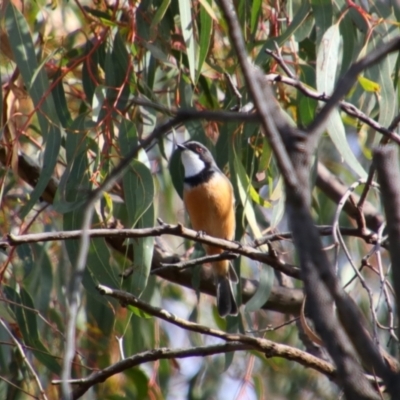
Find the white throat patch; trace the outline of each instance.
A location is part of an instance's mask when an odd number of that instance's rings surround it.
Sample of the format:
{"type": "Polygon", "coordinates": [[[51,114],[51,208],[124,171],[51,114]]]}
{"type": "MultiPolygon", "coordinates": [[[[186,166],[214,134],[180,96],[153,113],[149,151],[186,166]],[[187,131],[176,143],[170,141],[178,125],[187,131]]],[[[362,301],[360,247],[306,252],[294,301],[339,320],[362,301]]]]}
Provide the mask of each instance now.
{"type": "Polygon", "coordinates": [[[204,170],[205,166],[205,162],[200,159],[199,155],[189,150],[185,150],[181,153],[181,157],[182,161],[185,171],[185,178],[189,178],[190,177],[195,176],[204,170]]]}

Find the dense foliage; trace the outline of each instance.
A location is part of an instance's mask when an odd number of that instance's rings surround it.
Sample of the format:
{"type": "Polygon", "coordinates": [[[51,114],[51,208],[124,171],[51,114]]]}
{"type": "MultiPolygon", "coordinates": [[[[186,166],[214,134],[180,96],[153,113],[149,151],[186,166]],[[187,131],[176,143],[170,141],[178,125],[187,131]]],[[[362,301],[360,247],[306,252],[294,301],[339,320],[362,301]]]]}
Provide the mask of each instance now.
{"type": "MultiPolygon", "coordinates": [[[[229,398],[334,399],[342,389],[328,380],[330,360],[305,334],[298,320],[303,297],[297,258],[285,216],[284,182],[267,138],[262,133],[222,9],[212,0],[73,1],[59,2],[7,0],[1,6],[0,70],[2,86],[0,161],[1,231],[2,235],[0,309],[0,398],[59,398],[61,373],[68,339],[67,326],[76,316],[72,377],[78,380],[128,357],[138,355],[133,364],[93,386],[83,398],[192,399],[229,398]],[[238,287],[238,301],[246,304],[237,318],[220,319],[215,308],[214,290],[208,268],[204,275],[199,265],[179,271],[166,265],[204,256],[198,234],[184,234],[176,224],[189,225],[181,200],[183,174],[175,143],[192,138],[210,147],[219,166],[232,179],[236,200],[237,239],[244,246],[233,265],[244,279],[238,287]],[[302,355],[269,353],[235,338],[222,337],[223,341],[166,322],[153,310],[124,304],[97,291],[97,284],[126,291],[155,307],[161,307],[189,321],[225,331],[266,339],[325,357],[327,368],[318,368],[302,355]],[[67,241],[61,232],[80,230],[96,193],[91,228],[154,228],[148,235],[111,237],[104,233],[90,238],[82,275],[77,269],[82,244],[79,233],[67,241]],[[83,283],[77,315],[71,317],[70,305],[74,300],[73,280],[83,283]],[[225,341],[238,344],[236,348],[210,348],[225,341]],[[268,263],[261,263],[263,253],[268,253],[268,263]],[[173,352],[193,348],[192,354],[173,352]],[[254,240],[266,237],[262,245],[254,240]],[[163,347],[165,353],[151,353],[163,347]]],[[[394,51],[360,74],[348,95],[330,115],[312,164],[312,212],[341,283],[364,313],[374,338],[392,357],[397,357],[395,303],[385,242],[382,207],[376,183],[364,184],[371,166],[373,146],[400,141],[397,134],[399,86],[398,53],[394,51]]],[[[398,35],[399,2],[303,1],[234,1],[250,60],[263,71],[289,123],[302,129],[312,126],[315,116],[351,65],[398,35]]]]}

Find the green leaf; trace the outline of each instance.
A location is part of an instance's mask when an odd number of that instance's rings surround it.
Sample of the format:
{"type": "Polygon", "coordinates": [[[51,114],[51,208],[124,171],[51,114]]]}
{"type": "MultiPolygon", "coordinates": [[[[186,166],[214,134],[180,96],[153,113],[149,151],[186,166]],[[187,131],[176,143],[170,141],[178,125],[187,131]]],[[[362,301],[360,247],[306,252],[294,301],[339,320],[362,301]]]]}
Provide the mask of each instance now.
{"type": "Polygon", "coordinates": [[[86,101],[90,104],[92,104],[94,94],[97,86],[99,82],[98,70],[99,54],[100,49],[98,48],[93,52],[93,44],[88,40],[85,46],[85,53],[83,57],[85,61],[82,67],[82,84],[86,97],[86,101]]]}
{"type": "Polygon", "coordinates": [[[29,334],[26,319],[21,307],[20,306],[22,302],[20,296],[16,290],[10,286],[4,284],[3,287],[4,293],[7,299],[11,301],[10,308],[13,313],[14,313],[18,323],[18,327],[21,332],[22,336],[29,339],[29,334]]]}
{"type": "Polygon", "coordinates": [[[25,343],[33,348],[32,352],[39,361],[55,374],[59,375],[61,372],[61,368],[56,358],[51,355],[48,350],[39,339],[39,332],[38,334],[36,319],[37,317],[34,311],[34,305],[30,296],[22,287],[20,296],[15,290],[8,286],[4,286],[4,292],[7,298],[16,303],[13,307],[18,322],[18,326],[22,334],[25,343]]]}
{"type": "Polygon", "coordinates": [[[25,317],[30,340],[39,339],[39,336],[36,319],[37,317],[36,313],[33,311],[35,308],[34,304],[30,295],[25,289],[21,287],[20,292],[20,296],[22,304],[26,307],[23,310],[25,317]]]}
{"type": "MultiPolygon", "coordinates": [[[[229,153],[233,159],[234,172],[236,177],[235,181],[239,199],[243,207],[244,215],[255,239],[262,236],[262,234],[258,225],[255,212],[251,203],[249,196],[249,179],[247,176],[245,169],[240,160],[239,156],[234,152],[239,149],[233,148],[233,152],[229,153]]],[[[250,309],[253,310],[257,309],[268,300],[273,282],[273,269],[266,265],[263,268],[263,273],[262,278],[265,280],[259,284],[263,286],[258,293],[258,290],[255,295],[255,299],[250,303],[250,309]],[[271,285],[271,288],[267,285],[271,285]]],[[[268,244],[260,247],[261,250],[267,252],[268,250],[268,244]]]]}
{"type": "Polygon", "coordinates": [[[46,313],[49,307],[53,285],[53,272],[51,263],[48,252],[49,244],[42,244],[32,243],[31,246],[33,250],[35,266],[36,266],[30,275],[24,280],[28,284],[24,286],[29,288],[29,292],[34,298],[35,305],[39,312],[46,313]]]}
{"type": "Polygon", "coordinates": [[[134,306],[130,305],[128,305],[127,308],[128,309],[135,315],[140,318],[149,319],[153,318],[153,316],[134,306]]]}
{"type": "Polygon", "coordinates": [[[26,216],[39,199],[42,194],[46,188],[49,181],[52,178],[57,161],[61,144],[61,133],[59,126],[55,126],[51,125],[49,132],[49,134],[44,152],[43,160],[43,164],[40,176],[38,181],[34,189],[30,195],[30,199],[23,207],[20,212],[20,217],[23,218],[26,216]]]}
{"type": "Polygon", "coordinates": [[[328,119],[327,126],[327,131],[335,146],[345,161],[349,166],[358,176],[362,178],[366,178],[367,174],[352,151],[347,141],[345,130],[343,123],[338,110],[333,110],[330,115],[328,119]]]}
{"type": "MultiPolygon", "coordinates": [[[[88,320],[90,321],[90,325],[93,326],[95,322],[98,328],[102,334],[98,341],[91,341],[88,344],[90,351],[97,355],[98,351],[99,345],[106,349],[109,344],[110,336],[113,331],[116,317],[113,307],[107,302],[99,301],[97,296],[90,296],[86,296],[85,306],[88,320]]],[[[111,300],[111,303],[114,307],[115,302],[111,300]]],[[[111,283],[106,283],[109,285],[111,283]]]]}
{"type": "MultiPolygon", "coordinates": [[[[123,177],[124,197],[128,217],[127,226],[132,227],[141,228],[153,226],[155,217],[153,204],[155,192],[153,178],[150,170],[145,164],[137,160],[132,160],[130,165],[123,177]]],[[[131,241],[133,247],[134,261],[134,270],[131,280],[131,284],[130,291],[137,296],[141,294],[147,285],[147,281],[150,271],[153,253],[154,239],[150,237],[131,241]]],[[[119,136],[121,152],[124,156],[137,144],[138,140],[135,125],[129,120],[123,119],[121,122],[119,136]]],[[[142,152],[143,159],[148,165],[147,154],[142,152]]]]}
{"type": "Polygon", "coordinates": [[[22,14],[10,2],[5,12],[5,23],[11,48],[16,62],[25,84],[36,106],[43,100],[43,96],[47,94],[41,107],[42,115],[38,114],[38,118],[41,120],[42,136],[47,137],[49,125],[45,116],[49,117],[55,113],[54,103],[50,100],[50,96],[48,96],[49,84],[47,76],[42,68],[38,73],[38,64],[35,53],[34,46],[27,22],[22,14]]]}
{"type": "Polygon", "coordinates": [[[14,312],[11,308],[7,303],[6,301],[1,301],[0,304],[0,318],[4,320],[4,321],[8,323],[15,324],[16,322],[16,317],[14,312]]]}
{"type": "Polygon", "coordinates": [[[262,1],[260,0],[253,0],[251,6],[250,26],[250,27],[252,34],[254,34],[258,28],[258,24],[259,16],[261,11],[262,1]]]}
{"type": "MultiPolygon", "coordinates": [[[[151,268],[152,258],[153,260],[154,238],[152,237],[147,237],[139,239],[133,241],[134,266],[134,270],[132,275],[130,291],[137,296],[141,295],[146,287],[151,268]]],[[[154,204],[150,206],[139,220],[136,226],[139,229],[154,226],[155,216],[154,204]]]]}
{"type": "MultiPolygon", "coordinates": [[[[86,150],[87,141],[86,136],[87,129],[85,115],[79,115],[72,124],[66,138],[66,151],[67,165],[61,178],[57,192],[54,201],[53,206],[56,211],[60,213],[65,213],[70,212],[83,205],[87,198],[91,185],[89,184],[88,165],[86,150]]],[[[79,229],[80,227],[75,228],[79,229]]]]}
{"type": "Polygon", "coordinates": [[[331,0],[311,0],[311,6],[313,13],[315,21],[315,26],[317,37],[316,44],[318,47],[324,34],[332,24],[333,14],[333,4],[331,0]]]}
{"type": "Polygon", "coordinates": [[[149,169],[144,164],[137,160],[133,160],[129,169],[125,174],[123,179],[124,187],[125,200],[128,206],[129,226],[133,227],[136,226],[137,222],[142,216],[148,208],[152,205],[154,197],[154,184],[152,175],[149,169]]]}
{"type": "MultiPolygon", "coordinates": [[[[145,212],[152,204],[154,196],[154,184],[152,174],[148,167],[138,160],[133,160],[123,177],[124,196],[127,207],[128,219],[127,223],[129,227],[134,227],[145,212]]],[[[137,143],[138,140],[135,125],[130,121],[125,119],[121,122],[119,139],[122,155],[126,155],[137,143]]]]}
{"type": "Polygon", "coordinates": [[[317,58],[317,73],[316,77],[317,83],[317,89],[321,92],[329,95],[332,93],[335,86],[337,66],[338,66],[339,52],[341,41],[339,26],[336,24],[330,27],[325,33],[321,41],[321,43],[318,49],[317,58]]]}
{"type": "MultiPolygon", "coordinates": [[[[56,208],[64,213],[63,218],[63,226],[65,230],[81,229],[84,209],[83,207],[86,202],[88,194],[91,188],[87,155],[87,145],[90,141],[86,137],[85,115],[80,115],[74,122],[66,139],[66,149],[67,167],[60,182],[57,199],[56,208]]],[[[84,273],[82,282],[87,291],[99,301],[106,304],[104,297],[99,295],[95,288],[98,283],[105,283],[111,285],[118,286],[119,284],[113,269],[110,265],[110,256],[108,248],[105,244],[104,238],[91,239],[87,260],[87,267],[84,273]]],[[[65,244],[71,264],[75,264],[79,248],[79,240],[69,240],[65,244]]],[[[93,223],[99,223],[95,215],[93,223]]]]}
{"type": "Polygon", "coordinates": [[[61,373],[61,367],[58,361],[58,359],[51,354],[49,352],[45,345],[37,338],[30,340],[29,345],[35,349],[32,352],[41,364],[42,364],[46,367],[54,374],[59,376],[61,373]]]}
{"type": "Polygon", "coordinates": [[[17,252],[18,256],[22,262],[24,271],[24,276],[26,276],[30,274],[35,265],[35,263],[33,259],[32,250],[29,244],[23,244],[17,247],[17,252]]]}
{"type": "Polygon", "coordinates": [[[110,267],[110,252],[106,244],[105,239],[101,238],[92,238],[90,242],[90,246],[87,258],[87,265],[91,272],[96,283],[117,286],[119,285],[118,279],[114,272],[114,268],[110,267]]]}
{"type": "Polygon", "coordinates": [[[53,86],[54,84],[53,95],[54,101],[57,105],[56,109],[58,117],[63,127],[66,128],[72,123],[72,118],[68,108],[68,104],[66,98],[62,78],[62,73],[60,69],[55,75],[53,79],[53,86]]]}
{"type": "Polygon", "coordinates": [[[245,308],[245,312],[253,312],[258,310],[266,303],[270,296],[273,284],[274,278],[274,273],[272,267],[266,267],[262,266],[260,269],[260,275],[258,283],[258,287],[255,293],[250,300],[246,303],[245,308]]]}
{"type": "MultiPolygon", "coordinates": [[[[122,111],[126,107],[130,94],[129,84],[131,76],[131,65],[129,55],[120,34],[117,29],[114,30],[115,34],[113,44],[112,51],[106,53],[104,70],[105,68],[105,84],[107,88],[107,93],[106,95],[108,104],[114,104],[113,110],[115,108],[122,111]]],[[[104,107],[104,112],[100,114],[100,120],[108,116],[106,114],[110,112],[109,107],[104,107]]],[[[112,116],[117,114],[113,111],[112,116]]]]}
{"type": "Polygon", "coordinates": [[[263,236],[257,223],[253,207],[251,203],[251,198],[249,194],[249,189],[251,185],[249,179],[243,166],[240,160],[238,155],[235,155],[234,163],[235,167],[236,176],[237,184],[238,189],[241,203],[243,206],[246,219],[253,233],[255,238],[263,236]]]}
{"type": "Polygon", "coordinates": [[[183,38],[186,46],[188,61],[189,65],[190,77],[193,83],[195,82],[196,62],[196,53],[194,37],[192,16],[191,12],[192,8],[192,3],[185,0],[178,0],[179,4],[179,8],[181,25],[183,38]]]}
{"type": "Polygon", "coordinates": [[[285,208],[285,194],[283,190],[283,180],[281,175],[278,180],[271,196],[271,200],[277,200],[277,202],[272,209],[271,221],[270,223],[272,229],[275,229],[283,217],[285,208]]]}
{"type": "Polygon", "coordinates": [[[365,91],[369,92],[373,92],[376,93],[380,92],[380,86],[378,83],[371,80],[362,76],[358,76],[357,80],[365,91]]]}
{"type": "MultiPolygon", "coordinates": [[[[339,55],[339,50],[341,42],[339,27],[336,23],[328,29],[321,40],[317,55],[317,72],[316,70],[317,91],[330,95],[334,89],[336,80],[337,62],[339,55]]],[[[331,112],[327,122],[327,131],[337,149],[345,161],[359,176],[363,178],[367,176],[366,172],[359,162],[357,158],[352,151],[347,141],[345,129],[338,110],[336,109],[331,112]]]]}
{"type": "Polygon", "coordinates": [[[171,2],[171,0],[163,0],[160,6],[158,7],[156,12],[153,18],[150,26],[150,30],[153,31],[155,30],[157,26],[164,17],[165,14],[171,2]]]}
{"type": "MultiPolygon", "coordinates": [[[[200,27],[199,50],[198,69],[197,80],[201,72],[202,67],[208,53],[212,34],[212,29],[213,23],[212,19],[210,15],[204,7],[204,4],[200,8],[200,27]]],[[[213,1],[209,0],[205,0],[202,2],[211,5],[213,1]]]]}
{"type": "Polygon", "coordinates": [[[356,46],[357,35],[355,26],[352,21],[351,15],[348,12],[340,22],[340,31],[342,38],[342,63],[340,73],[341,76],[348,70],[351,64],[354,60],[354,49],[356,46]]]}
{"type": "Polygon", "coordinates": [[[124,375],[128,378],[127,387],[128,385],[130,390],[133,385],[137,393],[135,399],[144,399],[148,398],[149,378],[145,372],[140,369],[140,367],[136,367],[134,368],[129,368],[124,371],[124,375]]]}
{"type": "Polygon", "coordinates": [[[33,43],[28,26],[23,15],[9,2],[5,12],[5,24],[9,40],[14,56],[16,62],[25,84],[34,103],[38,110],[37,115],[40,127],[40,132],[45,140],[46,144],[43,160],[43,167],[38,181],[30,196],[30,200],[25,205],[20,212],[20,217],[24,218],[29,212],[40,197],[52,176],[58,157],[61,141],[61,136],[60,125],[54,103],[46,73],[43,68],[39,69],[33,43]]]}
{"type": "MultiPolygon", "coordinates": [[[[379,115],[378,122],[383,126],[389,126],[393,119],[398,106],[392,79],[392,74],[398,54],[390,54],[381,61],[380,63],[373,66],[366,71],[365,76],[380,84],[380,89],[378,101],[379,101],[379,115]]],[[[378,48],[382,43],[381,38],[376,35],[371,37],[371,48],[378,48]]],[[[391,35],[388,34],[384,41],[387,41],[393,34],[391,35]]]]}

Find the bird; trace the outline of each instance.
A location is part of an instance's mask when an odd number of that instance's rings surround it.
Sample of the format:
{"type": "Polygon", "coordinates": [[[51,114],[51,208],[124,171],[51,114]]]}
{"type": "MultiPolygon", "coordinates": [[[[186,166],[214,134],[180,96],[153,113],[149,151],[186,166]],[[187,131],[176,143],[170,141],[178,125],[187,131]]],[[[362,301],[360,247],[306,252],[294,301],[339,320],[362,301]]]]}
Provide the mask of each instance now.
{"type": "MultiPolygon", "coordinates": [[[[234,206],[235,202],[233,188],[229,179],[218,167],[210,151],[202,144],[196,141],[188,141],[178,145],[184,170],[183,201],[193,229],[214,237],[229,240],[233,240],[235,236],[235,213],[234,206]]],[[[221,317],[238,314],[238,309],[231,283],[238,283],[238,276],[229,260],[222,260],[211,263],[216,284],[217,311],[221,317]]],[[[205,244],[203,246],[207,255],[214,255],[222,253],[223,249],[205,244]]]]}

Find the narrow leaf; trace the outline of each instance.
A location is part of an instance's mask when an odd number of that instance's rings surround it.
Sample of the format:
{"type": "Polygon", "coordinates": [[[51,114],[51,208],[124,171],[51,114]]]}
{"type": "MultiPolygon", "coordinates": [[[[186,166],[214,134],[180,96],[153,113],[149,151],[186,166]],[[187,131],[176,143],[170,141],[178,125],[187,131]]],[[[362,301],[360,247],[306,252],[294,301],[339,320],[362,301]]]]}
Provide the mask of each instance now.
{"type": "MultiPolygon", "coordinates": [[[[86,143],[85,136],[87,128],[85,124],[85,116],[80,114],[71,125],[70,130],[66,138],[66,148],[67,166],[61,178],[57,192],[54,201],[53,206],[57,212],[62,213],[71,212],[83,204],[87,198],[87,194],[90,189],[88,174],[88,166],[86,150],[86,143]],[[81,132],[79,133],[71,133],[73,132],[81,132]]],[[[79,229],[80,227],[75,228],[79,229]]]]}
{"type": "Polygon", "coordinates": [[[40,340],[37,328],[36,319],[36,315],[33,311],[34,305],[30,296],[25,290],[21,288],[21,296],[12,288],[8,286],[4,286],[4,292],[8,299],[12,300],[15,304],[13,307],[18,322],[18,326],[22,334],[25,343],[33,348],[32,352],[39,361],[55,374],[59,375],[61,371],[61,368],[56,359],[48,351],[48,350],[40,340]]]}
{"type": "Polygon", "coordinates": [[[238,156],[235,156],[235,169],[237,176],[237,184],[239,192],[240,200],[243,206],[246,219],[253,233],[256,238],[262,236],[262,234],[257,223],[254,210],[251,201],[249,194],[249,179],[247,176],[245,169],[240,160],[238,156]]]}
{"type": "MultiPolygon", "coordinates": [[[[150,237],[146,237],[133,241],[134,267],[134,271],[132,277],[130,290],[134,295],[139,296],[141,295],[146,287],[150,272],[153,256],[154,242],[154,238],[150,237]]],[[[138,222],[136,226],[139,229],[154,226],[155,215],[154,206],[152,203],[151,205],[146,211],[138,222]]]]}
{"type": "MultiPolygon", "coordinates": [[[[235,156],[234,163],[237,176],[237,186],[241,202],[243,206],[245,216],[249,226],[255,238],[261,237],[262,235],[257,222],[255,212],[251,203],[248,192],[249,182],[245,169],[241,163],[240,159],[236,154],[235,156]]],[[[250,310],[253,311],[260,308],[268,299],[270,294],[273,282],[273,269],[266,265],[262,269],[262,274],[263,282],[260,282],[260,287],[256,293],[253,301],[253,297],[248,303],[251,306],[246,306],[246,310],[250,310]]],[[[263,251],[268,251],[268,246],[264,245],[259,248],[263,251]]]]}
{"type": "Polygon", "coordinates": [[[193,28],[192,13],[191,15],[192,4],[186,0],[178,0],[179,6],[181,26],[183,38],[185,42],[186,47],[189,66],[190,75],[192,82],[195,82],[196,59],[196,52],[194,39],[193,28]]]}
{"type": "Polygon", "coordinates": [[[330,0],[311,0],[311,5],[313,13],[315,20],[315,25],[317,36],[316,44],[319,45],[324,34],[332,24],[333,12],[333,2],[330,0]]]}
{"type": "Polygon", "coordinates": [[[161,4],[158,8],[153,18],[150,27],[150,31],[155,30],[156,27],[164,17],[165,14],[171,2],[171,0],[163,0],[161,4]]]}
{"type": "Polygon", "coordinates": [[[335,87],[336,75],[341,40],[339,27],[336,23],[326,31],[321,41],[321,43],[318,49],[317,60],[317,74],[316,78],[318,91],[330,95],[335,87]]]}
{"type": "Polygon", "coordinates": [[[44,159],[42,172],[29,200],[22,209],[20,215],[23,219],[38,200],[45,189],[53,173],[58,157],[61,141],[61,135],[60,126],[52,95],[50,89],[48,78],[43,68],[39,68],[32,39],[27,22],[22,14],[9,2],[5,12],[5,24],[14,57],[23,78],[24,82],[35,105],[39,110],[37,114],[40,127],[40,131],[43,137],[47,141],[43,161],[44,159]]]}
{"type": "Polygon", "coordinates": [[[260,271],[260,275],[256,292],[250,300],[246,303],[245,308],[245,312],[253,312],[258,310],[266,303],[269,298],[272,288],[274,277],[274,273],[272,268],[267,266],[261,266],[260,271]]]}
{"type": "MultiPolygon", "coordinates": [[[[330,95],[335,87],[336,75],[338,64],[339,51],[341,43],[341,39],[340,34],[339,27],[336,23],[326,31],[321,41],[317,55],[317,73],[316,78],[318,91],[325,94],[330,95]]],[[[351,149],[347,141],[345,129],[338,110],[337,109],[332,111],[327,124],[327,131],[337,149],[347,164],[361,177],[366,177],[366,173],[351,149]]]]}
{"type": "Polygon", "coordinates": [[[252,2],[251,9],[251,15],[250,28],[252,33],[254,33],[258,27],[258,23],[259,17],[261,11],[262,1],[260,0],[255,0],[252,2]]]}
{"type": "MultiPolygon", "coordinates": [[[[154,195],[154,186],[152,174],[146,165],[137,160],[132,160],[131,164],[123,178],[124,192],[125,201],[127,205],[128,219],[128,227],[134,227],[145,211],[149,208],[153,201],[154,195]]],[[[122,153],[124,155],[138,142],[135,125],[131,121],[123,120],[120,130],[120,134],[119,136],[122,153]]]]}
{"type": "MultiPolygon", "coordinates": [[[[398,108],[397,101],[397,97],[393,85],[392,74],[398,54],[390,54],[379,63],[373,66],[366,71],[365,76],[381,85],[378,99],[379,103],[379,115],[378,122],[383,126],[389,126],[393,119],[398,108]]],[[[371,37],[371,45],[367,49],[378,48],[382,43],[382,39],[377,35],[371,37]]],[[[385,23],[381,28],[386,35],[385,40],[386,42],[393,34],[393,31],[389,35],[388,28],[384,29],[385,23]]]]}
{"type": "Polygon", "coordinates": [[[199,49],[198,70],[197,79],[201,72],[202,67],[208,53],[211,39],[212,23],[213,25],[212,19],[208,11],[204,8],[204,4],[211,5],[211,0],[202,0],[202,6],[200,9],[200,32],[199,49]]]}
{"type": "MultiPolygon", "coordinates": [[[[154,184],[151,172],[145,163],[148,163],[147,156],[145,152],[140,154],[145,164],[137,160],[132,160],[129,168],[123,178],[124,196],[128,217],[127,226],[132,227],[142,228],[153,226],[154,222],[154,208],[153,204],[154,196],[154,184]]],[[[154,239],[150,237],[148,238],[143,238],[132,241],[134,260],[134,270],[131,282],[130,291],[138,297],[146,287],[151,265],[153,253],[154,239]]],[[[130,120],[122,120],[119,133],[120,147],[125,156],[138,141],[135,125],[130,120]]]]}
{"type": "Polygon", "coordinates": [[[218,20],[218,19],[213,9],[212,8],[212,1],[210,0],[199,0],[199,2],[208,14],[212,19],[213,20],[217,22],[218,20]]]}
{"type": "Polygon", "coordinates": [[[367,174],[366,172],[359,162],[357,158],[351,149],[347,141],[344,125],[338,110],[333,110],[330,115],[328,119],[327,128],[328,133],[334,144],[336,148],[339,152],[345,161],[349,166],[358,176],[362,178],[366,178],[367,174]]]}

